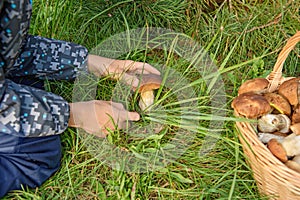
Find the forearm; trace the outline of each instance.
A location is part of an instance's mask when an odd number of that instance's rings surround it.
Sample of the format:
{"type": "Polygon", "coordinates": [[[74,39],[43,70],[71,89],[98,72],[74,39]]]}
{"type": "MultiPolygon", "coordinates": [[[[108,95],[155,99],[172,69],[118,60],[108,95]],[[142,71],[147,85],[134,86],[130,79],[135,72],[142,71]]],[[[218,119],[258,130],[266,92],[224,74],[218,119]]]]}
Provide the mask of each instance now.
{"type": "Polygon", "coordinates": [[[36,36],[29,35],[26,40],[26,43],[20,55],[14,64],[14,66],[7,70],[6,77],[26,76],[30,75],[40,79],[57,80],[68,80],[75,79],[79,71],[87,71],[86,67],[88,51],[85,47],[74,43],[58,40],[36,36]]]}
{"type": "Polygon", "coordinates": [[[69,105],[63,98],[52,93],[23,85],[17,84],[9,80],[5,80],[4,85],[1,89],[4,97],[0,103],[0,127],[3,127],[2,132],[20,137],[36,137],[43,136],[60,134],[68,127],[69,113],[69,105]]]}

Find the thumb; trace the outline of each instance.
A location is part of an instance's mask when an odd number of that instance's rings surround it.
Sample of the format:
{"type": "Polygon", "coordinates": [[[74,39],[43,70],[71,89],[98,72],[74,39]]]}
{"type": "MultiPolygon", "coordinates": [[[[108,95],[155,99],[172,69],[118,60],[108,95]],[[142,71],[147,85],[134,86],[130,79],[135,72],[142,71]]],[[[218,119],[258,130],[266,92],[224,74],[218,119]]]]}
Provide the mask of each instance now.
{"type": "Polygon", "coordinates": [[[140,119],[140,115],[136,112],[128,112],[128,120],[133,121],[138,121],[140,119]]]}

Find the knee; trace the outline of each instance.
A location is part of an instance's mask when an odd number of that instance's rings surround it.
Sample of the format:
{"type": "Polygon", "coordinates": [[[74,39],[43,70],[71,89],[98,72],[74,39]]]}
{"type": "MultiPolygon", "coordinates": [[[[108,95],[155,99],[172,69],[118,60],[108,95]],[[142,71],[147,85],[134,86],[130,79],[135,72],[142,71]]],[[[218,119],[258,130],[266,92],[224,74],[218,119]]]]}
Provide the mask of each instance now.
{"type": "Polygon", "coordinates": [[[18,151],[11,153],[6,153],[0,152],[0,198],[8,192],[12,190],[16,190],[21,189],[22,185],[31,188],[37,187],[41,185],[59,169],[60,165],[61,153],[61,149],[59,136],[48,136],[50,137],[32,138],[21,138],[17,147],[18,151]]]}

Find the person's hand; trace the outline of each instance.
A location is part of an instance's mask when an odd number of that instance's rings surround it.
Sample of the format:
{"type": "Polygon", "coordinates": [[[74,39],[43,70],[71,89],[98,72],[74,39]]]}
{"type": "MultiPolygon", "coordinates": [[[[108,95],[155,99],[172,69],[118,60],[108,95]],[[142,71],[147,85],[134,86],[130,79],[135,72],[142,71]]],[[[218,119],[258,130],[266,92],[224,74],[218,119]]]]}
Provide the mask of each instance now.
{"type": "Polygon", "coordinates": [[[70,103],[70,113],[69,126],[84,129],[88,133],[95,135],[99,137],[104,137],[110,132],[108,130],[113,131],[117,129],[123,129],[127,127],[131,121],[138,121],[140,118],[139,114],[135,112],[130,112],[126,110],[122,104],[109,101],[93,100],[91,101],[70,103]]]}
{"type": "Polygon", "coordinates": [[[126,82],[125,83],[133,88],[137,88],[139,84],[139,80],[143,77],[139,75],[146,74],[151,74],[160,75],[160,73],[157,69],[150,65],[151,64],[141,62],[137,62],[130,60],[116,60],[102,57],[95,55],[89,55],[88,58],[88,65],[89,71],[99,77],[104,76],[108,76],[108,75],[115,79],[122,81],[126,82]]]}

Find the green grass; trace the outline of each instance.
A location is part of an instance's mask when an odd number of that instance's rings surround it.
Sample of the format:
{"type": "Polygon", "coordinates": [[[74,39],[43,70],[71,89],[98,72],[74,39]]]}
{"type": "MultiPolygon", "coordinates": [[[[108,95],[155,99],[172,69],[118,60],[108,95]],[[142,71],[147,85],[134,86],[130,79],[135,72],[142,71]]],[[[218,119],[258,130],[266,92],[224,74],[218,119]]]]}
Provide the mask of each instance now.
{"type": "MultiPolygon", "coordinates": [[[[280,50],[287,39],[300,29],[299,2],[286,0],[246,1],[232,1],[213,6],[208,1],[194,0],[137,0],[112,0],[108,1],[100,0],[35,0],[30,33],[37,35],[70,41],[83,45],[91,50],[102,41],[113,35],[136,28],[147,27],[159,27],[173,30],[187,35],[206,49],[218,68],[224,83],[227,103],[222,107],[227,117],[220,135],[212,134],[218,139],[216,144],[208,154],[199,157],[199,152],[205,141],[205,137],[208,132],[212,110],[207,89],[211,87],[205,84],[201,75],[196,71],[185,70],[192,65],[186,60],[181,58],[174,46],[165,46],[161,49],[133,50],[119,57],[141,61],[145,61],[151,64],[163,66],[164,75],[173,70],[182,74],[174,86],[158,90],[159,102],[163,107],[155,109],[149,116],[145,115],[137,125],[142,127],[151,120],[163,120],[164,115],[168,115],[164,129],[158,134],[135,137],[131,137],[121,131],[114,132],[104,141],[89,140],[74,129],[69,129],[61,135],[63,148],[62,166],[59,171],[55,174],[39,188],[12,192],[2,199],[264,199],[259,193],[243,154],[236,132],[230,102],[237,93],[237,89],[243,81],[256,77],[265,76],[271,71],[280,50]],[[142,172],[136,171],[132,173],[128,172],[128,161],[125,156],[117,162],[109,162],[112,157],[104,147],[117,144],[123,152],[130,152],[142,160],[146,153],[158,154],[150,159],[160,167],[157,171],[149,169],[151,163],[145,160],[146,165],[142,172]],[[179,101],[186,107],[178,109],[175,96],[181,94],[180,88],[185,86],[196,92],[187,98],[196,95],[196,107],[191,108],[195,101],[184,103],[184,98],[179,101]],[[174,137],[189,144],[180,157],[172,158],[172,148],[168,146],[174,137]],[[102,151],[98,153],[101,159],[97,159],[86,145],[89,141],[101,146],[102,151]],[[186,127],[180,127],[179,119],[175,117],[179,113],[185,117],[186,127]],[[193,136],[191,141],[183,137],[173,135],[178,131],[193,136]],[[200,119],[191,121],[188,117],[192,115],[200,119]],[[108,164],[118,163],[118,170],[108,164]],[[159,163],[163,158],[168,164],[159,163]],[[183,79],[189,80],[186,85],[183,79]]],[[[120,86],[123,92],[122,85],[103,77],[96,85],[99,89],[95,92],[98,99],[110,99],[114,94],[112,90],[120,86]]],[[[48,90],[61,95],[68,101],[72,101],[73,83],[64,81],[48,83],[48,90]]],[[[285,76],[299,76],[299,47],[288,56],[284,70],[285,76]]],[[[129,109],[137,109],[135,103],[138,99],[133,95],[128,99],[129,93],[120,93],[119,100],[127,104],[129,109]]],[[[221,80],[207,74],[213,84],[221,80]]],[[[141,171],[141,166],[130,165],[136,168],[141,171]]],[[[84,97],[88,100],[94,95],[84,97]]]]}

